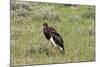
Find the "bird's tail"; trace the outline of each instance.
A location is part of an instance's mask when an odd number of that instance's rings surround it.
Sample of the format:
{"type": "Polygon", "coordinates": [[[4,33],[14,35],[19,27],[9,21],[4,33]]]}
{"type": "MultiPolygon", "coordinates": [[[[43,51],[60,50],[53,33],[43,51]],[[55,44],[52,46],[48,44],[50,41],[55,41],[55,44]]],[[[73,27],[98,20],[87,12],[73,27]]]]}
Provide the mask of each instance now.
{"type": "Polygon", "coordinates": [[[63,47],[59,47],[59,49],[60,49],[62,54],[65,54],[64,45],[63,47]]]}
{"type": "Polygon", "coordinates": [[[62,54],[65,54],[65,51],[63,46],[62,54]]]}

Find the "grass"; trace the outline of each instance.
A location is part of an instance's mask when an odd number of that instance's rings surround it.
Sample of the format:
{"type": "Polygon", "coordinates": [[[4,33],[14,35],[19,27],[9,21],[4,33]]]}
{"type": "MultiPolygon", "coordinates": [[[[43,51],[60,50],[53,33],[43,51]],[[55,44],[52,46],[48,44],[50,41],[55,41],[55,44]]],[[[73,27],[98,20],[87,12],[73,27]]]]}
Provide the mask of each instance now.
{"type": "Polygon", "coordinates": [[[94,13],[93,14],[89,14],[89,17],[92,15],[92,18],[85,18],[81,16],[87,16],[87,14],[85,13],[89,12],[90,8],[95,12],[95,8],[94,6],[84,5],[79,5],[79,7],[71,8],[71,6],[64,6],[63,4],[59,4],[41,3],[35,3],[27,2],[27,4],[26,6],[24,2],[22,2],[19,7],[18,5],[15,5],[19,3],[15,2],[16,4],[11,3],[12,6],[13,4],[11,11],[11,65],[20,65],[45,64],[62,63],[75,62],[90,61],[94,61],[95,59],[95,33],[94,35],[95,28],[94,30],[95,23],[93,15],[94,13]],[[60,34],[63,37],[65,50],[65,55],[59,54],[61,55],[53,56],[51,47],[47,46],[47,48],[44,47],[49,44],[48,43],[48,42],[44,36],[43,32],[41,32],[41,29],[42,25],[44,22],[48,23],[50,27],[51,26],[54,27],[60,34]],[[24,7],[21,7],[22,4],[23,5],[24,3],[24,7]],[[24,12],[22,11],[25,10],[24,12]]]}

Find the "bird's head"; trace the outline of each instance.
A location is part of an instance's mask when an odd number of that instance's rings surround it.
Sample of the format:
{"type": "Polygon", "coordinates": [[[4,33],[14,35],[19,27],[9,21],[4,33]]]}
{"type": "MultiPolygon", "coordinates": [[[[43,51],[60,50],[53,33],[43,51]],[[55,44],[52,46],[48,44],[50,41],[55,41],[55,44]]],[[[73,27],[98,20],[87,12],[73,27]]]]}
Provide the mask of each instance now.
{"type": "Polygon", "coordinates": [[[43,30],[43,29],[48,27],[48,24],[47,23],[43,23],[41,28],[40,31],[41,33],[43,30]]]}
{"type": "Polygon", "coordinates": [[[43,28],[48,27],[48,25],[49,24],[45,23],[43,24],[43,28]]]}

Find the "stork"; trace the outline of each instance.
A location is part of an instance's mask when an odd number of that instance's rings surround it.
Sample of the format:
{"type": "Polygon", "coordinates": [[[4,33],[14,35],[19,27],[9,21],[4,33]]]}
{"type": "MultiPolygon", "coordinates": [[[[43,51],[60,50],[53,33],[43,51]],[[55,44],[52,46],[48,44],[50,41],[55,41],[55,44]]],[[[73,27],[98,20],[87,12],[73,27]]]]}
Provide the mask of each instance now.
{"type": "Polygon", "coordinates": [[[47,23],[44,23],[43,26],[43,32],[47,40],[49,40],[49,42],[53,44],[53,46],[57,48],[63,53],[66,52],[64,50],[64,46],[62,36],[61,38],[60,34],[58,34],[56,30],[52,27],[49,27],[47,23]]]}

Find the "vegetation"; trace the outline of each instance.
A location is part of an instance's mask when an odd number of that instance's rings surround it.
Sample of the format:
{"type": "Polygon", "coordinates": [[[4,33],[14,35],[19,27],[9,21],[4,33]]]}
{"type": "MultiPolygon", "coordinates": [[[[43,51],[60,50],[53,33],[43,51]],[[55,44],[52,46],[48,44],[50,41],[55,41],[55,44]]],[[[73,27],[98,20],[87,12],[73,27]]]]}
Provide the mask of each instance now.
{"type": "Polygon", "coordinates": [[[69,5],[61,4],[43,3],[24,2],[15,1],[15,2],[12,0],[11,3],[11,65],[17,65],[40,64],[44,64],[63,63],[73,62],[88,61],[94,61],[95,59],[95,20],[95,6],[87,5],[78,5],[78,7],[71,6],[69,5]],[[52,53],[53,52],[51,47],[49,45],[48,47],[48,42],[45,38],[42,31],[41,30],[42,25],[44,22],[48,23],[50,27],[51,26],[54,27],[60,34],[63,37],[65,50],[65,55],[59,54],[58,53],[55,57],[52,53]]]}

